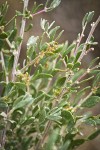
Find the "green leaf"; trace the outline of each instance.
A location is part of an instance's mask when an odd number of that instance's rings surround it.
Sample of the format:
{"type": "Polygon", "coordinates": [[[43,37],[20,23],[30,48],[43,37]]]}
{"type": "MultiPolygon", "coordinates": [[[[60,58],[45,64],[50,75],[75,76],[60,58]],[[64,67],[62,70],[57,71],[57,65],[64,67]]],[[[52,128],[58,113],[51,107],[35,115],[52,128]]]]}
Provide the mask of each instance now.
{"type": "Polygon", "coordinates": [[[25,30],[25,32],[29,31],[31,28],[32,30],[33,24],[29,24],[29,25],[25,30]]]}
{"type": "Polygon", "coordinates": [[[78,92],[77,93],[74,99],[74,101],[73,105],[77,105],[77,103],[85,94],[87,90],[91,88],[91,86],[88,86],[84,88],[78,92]]]}
{"type": "Polygon", "coordinates": [[[71,147],[72,145],[73,149],[77,146],[78,146],[82,145],[85,141],[85,139],[75,139],[77,140],[73,140],[71,147]]]}
{"type": "Polygon", "coordinates": [[[78,68],[80,67],[81,63],[82,62],[76,62],[73,67],[73,69],[78,68]]]}
{"type": "Polygon", "coordinates": [[[72,79],[73,82],[75,82],[79,77],[83,75],[84,71],[82,68],[81,70],[80,70],[77,72],[75,74],[72,79]]]}
{"type": "Polygon", "coordinates": [[[29,117],[25,119],[21,124],[24,126],[32,124],[34,121],[35,117],[29,117]]]}
{"type": "Polygon", "coordinates": [[[68,42],[67,40],[64,44],[62,52],[62,56],[65,57],[66,55],[66,53],[65,53],[68,47],[68,42]]]}
{"type": "Polygon", "coordinates": [[[70,70],[71,69],[73,68],[73,63],[68,63],[67,66],[70,70]]]}
{"type": "Polygon", "coordinates": [[[19,82],[15,82],[15,85],[17,89],[20,89],[24,91],[25,93],[26,89],[26,84],[24,83],[19,82]]]}
{"type": "Polygon", "coordinates": [[[40,110],[40,108],[37,104],[33,109],[32,112],[32,116],[35,117],[39,114],[40,110]]]}
{"type": "Polygon", "coordinates": [[[72,51],[75,46],[75,43],[72,43],[67,49],[64,53],[63,55],[65,56],[66,55],[72,51]]]}
{"type": "Polygon", "coordinates": [[[6,103],[2,100],[1,99],[0,97],[0,109],[3,109],[8,107],[8,104],[6,103]]]}
{"type": "Polygon", "coordinates": [[[62,108],[55,107],[54,109],[53,107],[53,109],[49,111],[49,113],[46,118],[53,121],[60,122],[58,121],[62,119],[61,114],[61,110],[62,108]]]}
{"type": "Polygon", "coordinates": [[[44,43],[40,45],[40,50],[43,51],[41,50],[45,51],[48,47],[48,44],[46,43],[44,43]]]}
{"type": "Polygon", "coordinates": [[[74,61],[75,64],[77,62],[82,52],[81,50],[79,51],[78,51],[74,61]]]}
{"type": "Polygon", "coordinates": [[[63,77],[59,78],[56,84],[57,87],[62,87],[64,84],[66,80],[66,77],[63,77]]]}
{"type": "Polygon", "coordinates": [[[34,5],[32,9],[32,14],[36,13],[40,8],[40,7],[44,5],[42,4],[36,5],[36,2],[34,2],[34,5]]]}
{"type": "Polygon", "coordinates": [[[86,107],[90,108],[94,106],[98,103],[100,102],[100,97],[96,96],[92,96],[86,100],[82,105],[82,107],[86,107]]]}
{"type": "Polygon", "coordinates": [[[6,32],[2,32],[0,35],[0,39],[6,39],[8,36],[6,32]]]}
{"type": "Polygon", "coordinates": [[[56,33],[60,27],[61,26],[58,26],[50,30],[49,34],[50,38],[50,41],[53,41],[55,37],[56,33]]]}
{"type": "Polygon", "coordinates": [[[14,58],[13,54],[11,57],[10,55],[8,67],[8,72],[11,71],[11,70],[13,66],[14,58]]]}
{"type": "Polygon", "coordinates": [[[56,9],[57,5],[58,7],[61,2],[61,0],[53,0],[53,1],[50,6],[50,7],[54,9],[55,7],[56,9]]]}
{"type": "Polygon", "coordinates": [[[45,94],[43,91],[39,91],[34,100],[35,105],[36,104],[44,98],[45,94]]]}
{"type": "Polygon", "coordinates": [[[28,61],[30,61],[34,59],[35,59],[36,55],[36,50],[35,52],[36,47],[34,46],[27,49],[27,57],[28,61]]]}
{"type": "Polygon", "coordinates": [[[82,24],[82,25],[84,28],[85,24],[89,23],[92,19],[94,15],[94,11],[87,13],[86,14],[83,19],[82,24]]]}
{"type": "Polygon", "coordinates": [[[98,56],[97,58],[93,59],[90,63],[88,68],[90,68],[94,65],[97,60],[98,62],[98,59],[100,59],[98,56]]]}
{"type": "Polygon", "coordinates": [[[92,116],[94,117],[90,117],[85,120],[85,123],[89,125],[96,126],[96,125],[100,125],[100,116],[92,116]]]}
{"type": "Polygon", "coordinates": [[[87,12],[82,21],[82,27],[84,27],[87,22],[88,14],[87,12]]]}
{"type": "Polygon", "coordinates": [[[44,73],[40,73],[34,76],[34,74],[31,79],[32,81],[35,80],[42,78],[50,78],[54,77],[50,74],[44,73]]]}
{"type": "Polygon", "coordinates": [[[94,15],[94,11],[88,13],[87,22],[89,23],[92,19],[94,15]]]}
{"type": "Polygon", "coordinates": [[[17,37],[15,40],[15,41],[12,42],[12,49],[17,49],[21,42],[22,42],[22,38],[21,37],[17,37]]]}
{"type": "Polygon", "coordinates": [[[15,110],[22,107],[28,106],[28,105],[33,103],[34,99],[34,97],[33,99],[31,95],[27,93],[26,95],[22,96],[17,99],[16,100],[13,105],[13,110],[15,110]]]}
{"type": "Polygon", "coordinates": [[[92,79],[94,78],[94,76],[90,76],[90,77],[83,80],[79,82],[81,84],[87,82],[92,79]]]}
{"type": "Polygon", "coordinates": [[[62,122],[63,124],[67,124],[67,122],[70,127],[74,125],[75,121],[73,114],[69,111],[65,110],[63,110],[61,114],[62,118],[62,122]]]}
{"type": "Polygon", "coordinates": [[[62,117],[58,115],[60,114],[58,113],[54,114],[53,114],[46,117],[48,119],[52,121],[59,122],[60,119],[61,121],[62,117]]]}
{"type": "Polygon", "coordinates": [[[50,135],[46,145],[45,148],[45,150],[53,150],[54,148],[55,143],[57,140],[59,133],[59,129],[55,129],[55,131],[54,129],[51,135],[50,135]]]}
{"type": "Polygon", "coordinates": [[[59,107],[55,107],[53,108],[48,112],[51,114],[55,114],[61,111],[62,107],[57,108],[59,107]]]}
{"type": "Polygon", "coordinates": [[[0,10],[3,14],[6,10],[8,5],[7,0],[5,3],[0,6],[0,10]]]}
{"type": "Polygon", "coordinates": [[[67,140],[61,148],[60,150],[69,150],[69,145],[70,147],[71,141],[69,140],[67,140]]]}
{"type": "Polygon", "coordinates": [[[91,70],[90,74],[94,74],[92,75],[97,74],[100,72],[100,70],[91,70]]]}
{"type": "Polygon", "coordinates": [[[13,83],[11,82],[7,83],[9,84],[5,84],[5,87],[3,95],[6,96],[11,92],[13,85],[13,83]]]}
{"type": "Polygon", "coordinates": [[[54,53],[58,53],[62,51],[63,47],[63,44],[59,44],[61,45],[58,45],[58,47],[54,52],[54,53]]]}
{"type": "Polygon", "coordinates": [[[100,83],[100,71],[96,76],[93,82],[93,87],[96,87],[97,85],[97,88],[100,83]]]}
{"type": "Polygon", "coordinates": [[[9,36],[9,40],[10,42],[14,41],[15,38],[17,34],[17,28],[14,28],[14,30],[12,30],[9,36]]]}
{"type": "Polygon", "coordinates": [[[46,113],[45,108],[40,108],[39,115],[39,121],[42,122],[44,121],[46,117],[46,113]]]}
{"type": "Polygon", "coordinates": [[[39,37],[37,36],[38,37],[32,36],[28,39],[27,46],[28,48],[33,47],[37,44],[37,41],[39,37]]]}
{"type": "Polygon", "coordinates": [[[40,24],[41,28],[45,31],[45,26],[47,22],[47,20],[41,18],[40,24]]]}
{"type": "Polygon", "coordinates": [[[16,15],[19,16],[23,16],[23,14],[19,11],[16,10],[16,15]]]}
{"type": "Polygon", "coordinates": [[[62,35],[64,31],[63,29],[58,35],[55,40],[55,41],[59,40],[59,39],[62,35]]]}
{"type": "Polygon", "coordinates": [[[100,133],[100,129],[98,130],[93,133],[86,139],[91,140],[92,140],[96,138],[100,133]]]}
{"type": "Polygon", "coordinates": [[[68,57],[67,54],[64,58],[64,59],[67,65],[68,61],[68,57]]]}

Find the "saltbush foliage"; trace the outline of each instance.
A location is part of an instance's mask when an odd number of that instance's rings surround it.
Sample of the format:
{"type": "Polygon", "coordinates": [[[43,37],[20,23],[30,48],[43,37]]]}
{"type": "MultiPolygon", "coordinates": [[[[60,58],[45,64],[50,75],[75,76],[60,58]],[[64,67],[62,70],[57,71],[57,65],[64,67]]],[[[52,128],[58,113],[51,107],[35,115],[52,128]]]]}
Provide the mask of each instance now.
{"type": "Polygon", "coordinates": [[[15,16],[10,20],[6,22],[5,16],[8,10],[8,6],[7,2],[0,6],[0,64],[2,69],[0,71],[0,87],[1,91],[0,102],[0,149],[5,150],[55,150],[72,150],[87,141],[92,140],[98,136],[100,132],[97,125],[100,125],[100,115],[94,116],[90,111],[93,106],[100,102],[100,74],[99,70],[100,64],[94,63],[99,61],[98,57],[92,60],[87,68],[83,68],[81,64],[82,59],[92,51],[97,43],[94,39],[93,34],[95,29],[100,21],[100,15],[95,22],[91,23],[91,21],[94,15],[93,11],[86,14],[82,22],[82,32],[78,34],[78,36],[76,40],[70,44],[66,41],[65,43],[59,43],[58,41],[64,31],[61,31],[59,26],[55,26],[55,22],[49,23],[46,19],[41,19],[40,26],[43,32],[41,36],[30,36],[26,45],[26,57],[23,63],[23,67],[19,62],[20,53],[24,36],[24,32],[28,32],[32,27],[32,23],[26,28],[26,21],[31,20],[37,15],[51,11],[59,5],[61,1],[59,0],[48,0],[45,5],[38,5],[35,1],[32,10],[28,10],[28,4],[29,0],[23,0],[23,12],[16,11],[15,16]],[[91,27],[89,34],[85,42],[83,42],[84,34],[86,28],[90,23],[91,27]],[[20,31],[18,34],[16,23],[18,17],[22,17],[20,31]],[[94,128],[91,133],[84,136],[84,130],[85,126],[94,128]],[[94,83],[90,86],[87,85],[90,80],[94,83]]]}

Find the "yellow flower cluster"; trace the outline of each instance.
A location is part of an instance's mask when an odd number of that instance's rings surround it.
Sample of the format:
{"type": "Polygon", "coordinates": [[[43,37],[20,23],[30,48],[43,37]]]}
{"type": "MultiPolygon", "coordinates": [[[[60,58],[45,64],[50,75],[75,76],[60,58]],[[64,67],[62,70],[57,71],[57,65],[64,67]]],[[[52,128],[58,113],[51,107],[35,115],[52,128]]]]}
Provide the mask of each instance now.
{"type": "Polygon", "coordinates": [[[36,68],[36,66],[44,56],[45,54],[44,50],[43,52],[42,50],[37,57],[36,56],[34,65],[36,68]]]}
{"type": "Polygon", "coordinates": [[[30,77],[27,71],[25,74],[21,73],[20,75],[19,73],[19,77],[21,77],[22,81],[24,81],[28,86],[30,81],[30,77]]]}
{"type": "Polygon", "coordinates": [[[51,53],[55,51],[58,47],[58,43],[56,42],[51,43],[53,44],[50,43],[47,48],[46,51],[47,53],[51,53]]]}
{"type": "Polygon", "coordinates": [[[46,51],[41,51],[37,57],[36,56],[34,65],[36,68],[36,66],[45,55],[45,54],[49,53],[53,53],[58,47],[58,43],[56,42],[51,43],[53,44],[49,43],[47,48],[46,51]]]}

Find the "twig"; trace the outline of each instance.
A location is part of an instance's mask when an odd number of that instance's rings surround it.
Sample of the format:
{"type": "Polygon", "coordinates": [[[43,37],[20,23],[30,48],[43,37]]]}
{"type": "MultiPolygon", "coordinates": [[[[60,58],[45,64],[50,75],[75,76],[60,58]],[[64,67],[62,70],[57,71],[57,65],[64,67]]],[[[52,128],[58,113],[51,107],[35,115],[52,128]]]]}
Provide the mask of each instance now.
{"type": "Polygon", "coordinates": [[[73,111],[75,111],[79,108],[80,108],[83,103],[91,96],[92,96],[93,92],[92,91],[86,96],[88,97],[84,97],[86,98],[80,100],[76,107],[73,108],[73,111]]]}
{"type": "Polygon", "coordinates": [[[82,32],[79,39],[77,41],[74,53],[75,53],[76,56],[76,54],[78,49],[83,37],[84,37],[84,32],[86,28],[86,25],[88,24],[85,24],[82,30],[82,32]]]}
{"type": "MultiPolygon", "coordinates": [[[[18,54],[17,52],[14,59],[14,62],[12,72],[12,81],[16,80],[15,79],[16,69],[18,62],[20,54],[22,43],[23,42],[21,42],[17,50],[18,54]]],[[[21,27],[19,36],[23,39],[25,27],[26,21],[26,19],[23,15],[22,20],[21,27]]],[[[26,8],[27,10],[29,0],[24,0],[24,4],[23,13],[24,15],[26,8]]]]}
{"type": "Polygon", "coordinates": [[[36,13],[32,14],[33,17],[39,14],[41,14],[45,12],[46,12],[46,8],[44,8],[44,9],[36,13]]]}
{"type": "MultiPolygon", "coordinates": [[[[23,73],[32,65],[35,63],[38,58],[40,58],[40,55],[38,55],[34,60],[30,61],[27,65],[23,67],[20,71],[23,73]]],[[[41,54],[41,53],[40,52],[40,54],[41,54]]]]}
{"type": "Polygon", "coordinates": [[[6,41],[8,45],[10,48],[11,50],[12,48],[12,46],[9,40],[8,39],[7,37],[6,40],[6,41]]]}
{"type": "Polygon", "coordinates": [[[91,68],[86,69],[88,70],[86,71],[82,74],[83,75],[79,77],[77,81],[79,81],[83,78],[89,73],[93,70],[100,67],[100,64],[97,65],[90,69],[91,68]]]}
{"type": "Polygon", "coordinates": [[[87,47],[87,45],[89,42],[96,28],[100,21],[100,16],[99,16],[95,23],[92,24],[92,27],[89,34],[87,39],[84,45],[83,50],[79,59],[79,61],[81,61],[83,57],[87,47]]]}
{"type": "Polygon", "coordinates": [[[6,26],[12,22],[12,19],[13,21],[16,17],[16,15],[10,19],[6,24],[5,26],[6,26]]]}
{"type": "MultiPolygon", "coordinates": [[[[45,92],[48,92],[50,89],[51,83],[52,85],[53,78],[50,78],[47,85],[45,89],[45,92]]],[[[55,68],[56,62],[57,62],[57,58],[53,61],[52,68],[52,69],[55,68]]]]}

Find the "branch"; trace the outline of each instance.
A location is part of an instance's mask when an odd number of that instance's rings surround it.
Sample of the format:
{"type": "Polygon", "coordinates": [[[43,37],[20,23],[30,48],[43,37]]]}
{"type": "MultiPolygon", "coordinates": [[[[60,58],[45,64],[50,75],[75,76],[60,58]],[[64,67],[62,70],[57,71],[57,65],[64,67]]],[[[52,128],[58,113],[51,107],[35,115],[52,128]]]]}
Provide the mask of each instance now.
{"type": "MultiPolygon", "coordinates": [[[[48,132],[52,124],[52,121],[49,120],[46,127],[44,132],[42,136],[42,139],[40,139],[36,146],[35,150],[39,150],[44,143],[45,141],[45,139],[48,134],[48,132]]],[[[55,101],[55,103],[53,107],[56,107],[61,100],[63,96],[66,91],[66,83],[70,80],[72,76],[71,76],[67,78],[66,79],[65,83],[61,91],[57,97],[56,97],[54,101],[55,101]]]]}
{"type": "MultiPolygon", "coordinates": [[[[17,50],[18,53],[15,55],[13,68],[12,71],[12,81],[16,80],[15,79],[16,71],[16,69],[18,62],[20,54],[22,43],[23,42],[21,42],[17,50]]],[[[26,17],[25,19],[23,15],[22,19],[20,32],[19,36],[23,39],[24,33],[26,22],[26,17]]],[[[24,4],[23,13],[24,15],[26,8],[27,10],[29,0],[24,0],[24,4]]]]}
{"type": "Polygon", "coordinates": [[[77,81],[79,82],[82,78],[83,78],[89,73],[93,70],[99,68],[100,66],[100,64],[97,65],[90,69],[91,68],[86,69],[88,70],[82,74],[83,75],[79,77],[77,81]]]}
{"type": "Polygon", "coordinates": [[[82,30],[82,32],[79,39],[77,40],[76,45],[75,51],[74,52],[76,56],[76,54],[78,49],[83,37],[84,37],[84,32],[86,28],[86,24],[87,25],[86,23],[82,30]]]}
{"type": "Polygon", "coordinates": [[[91,96],[92,96],[93,92],[91,91],[85,98],[80,100],[76,107],[73,108],[73,111],[75,111],[79,108],[80,108],[83,103],[91,96]]]}
{"type": "Polygon", "coordinates": [[[46,8],[44,8],[44,9],[36,13],[32,14],[33,17],[39,14],[41,14],[45,12],[46,12],[46,8]]]}
{"type": "Polygon", "coordinates": [[[8,39],[7,37],[6,40],[6,41],[10,49],[12,49],[12,46],[9,40],[8,39]]]}
{"type": "Polygon", "coordinates": [[[89,42],[96,28],[100,21],[100,16],[99,16],[95,23],[92,24],[92,27],[89,34],[87,39],[84,45],[83,50],[79,59],[79,61],[81,61],[83,57],[87,47],[87,45],[89,42]]]}

